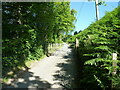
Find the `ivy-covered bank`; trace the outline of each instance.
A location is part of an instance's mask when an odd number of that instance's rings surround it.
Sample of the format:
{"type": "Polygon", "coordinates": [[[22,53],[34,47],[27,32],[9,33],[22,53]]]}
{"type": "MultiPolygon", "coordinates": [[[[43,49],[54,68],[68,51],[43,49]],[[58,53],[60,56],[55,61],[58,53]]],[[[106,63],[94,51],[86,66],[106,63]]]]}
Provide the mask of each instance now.
{"type": "Polygon", "coordinates": [[[105,90],[106,89],[110,89],[111,87],[115,89],[120,89],[120,5],[119,7],[115,9],[111,12],[107,12],[105,16],[98,21],[95,21],[97,22],[91,24],[88,28],[73,36],[69,39],[68,38],[68,42],[75,42],[75,39],[78,38],[79,42],[78,55],[80,64],[79,62],[79,65],[83,64],[82,65],[82,67],[79,67],[81,71],[79,80],[80,84],[79,84],[81,88],[86,89],[94,89],[96,90],[101,88],[105,90]],[[116,63],[117,61],[117,66],[113,66],[112,53],[116,53],[118,57],[117,58],[116,63]],[[116,68],[117,72],[115,75],[112,75],[112,73],[116,68]]]}
{"type": "Polygon", "coordinates": [[[76,11],[72,9],[71,11],[70,8],[70,2],[37,2],[39,3],[31,2],[3,2],[2,5],[2,40],[3,38],[2,44],[3,48],[2,49],[2,61],[3,69],[2,67],[3,75],[4,76],[6,76],[9,71],[16,69],[20,67],[26,66],[25,63],[26,61],[33,60],[39,60],[43,55],[47,55],[48,53],[48,46],[52,46],[54,42],[55,43],[61,43],[63,42],[64,34],[73,31],[74,27],[73,21],[75,20],[75,15],[76,11]]]}

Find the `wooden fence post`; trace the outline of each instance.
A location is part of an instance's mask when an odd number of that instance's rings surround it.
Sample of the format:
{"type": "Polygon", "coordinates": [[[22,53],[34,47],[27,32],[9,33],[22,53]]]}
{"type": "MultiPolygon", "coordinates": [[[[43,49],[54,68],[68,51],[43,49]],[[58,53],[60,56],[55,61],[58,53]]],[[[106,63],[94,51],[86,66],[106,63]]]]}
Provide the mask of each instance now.
{"type": "Polygon", "coordinates": [[[80,47],[79,46],[79,42],[77,38],[76,39],[76,48],[80,47]]]}
{"type": "Polygon", "coordinates": [[[112,62],[113,70],[112,75],[116,75],[117,71],[116,68],[117,64],[116,59],[117,61],[117,55],[118,54],[114,53],[112,55],[113,64],[112,62]]]}
{"type": "MultiPolygon", "coordinates": [[[[114,77],[116,75],[117,71],[116,66],[117,68],[117,60],[116,62],[117,58],[117,53],[112,53],[112,61],[113,59],[112,65],[113,69],[112,73],[112,77],[114,77]]],[[[113,80],[111,80],[111,90],[113,90],[114,86],[113,84],[113,80]]]]}
{"type": "Polygon", "coordinates": [[[78,54],[78,52],[79,42],[77,38],[76,39],[76,44],[75,42],[76,46],[75,44],[76,53],[78,54]]]}

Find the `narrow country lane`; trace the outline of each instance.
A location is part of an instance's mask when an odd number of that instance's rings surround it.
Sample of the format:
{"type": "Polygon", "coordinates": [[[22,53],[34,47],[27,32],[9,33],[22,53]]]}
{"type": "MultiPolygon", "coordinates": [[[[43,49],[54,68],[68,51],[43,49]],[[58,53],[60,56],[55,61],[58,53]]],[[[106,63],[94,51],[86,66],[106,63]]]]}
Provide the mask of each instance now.
{"type": "Polygon", "coordinates": [[[73,82],[74,77],[76,72],[75,67],[74,57],[74,53],[70,47],[69,49],[69,45],[65,44],[64,45],[64,46],[55,52],[50,56],[45,58],[40,61],[39,61],[27,71],[23,74],[18,76],[16,81],[15,81],[9,86],[6,87],[8,88],[57,88],[70,87],[74,87],[73,82]]]}

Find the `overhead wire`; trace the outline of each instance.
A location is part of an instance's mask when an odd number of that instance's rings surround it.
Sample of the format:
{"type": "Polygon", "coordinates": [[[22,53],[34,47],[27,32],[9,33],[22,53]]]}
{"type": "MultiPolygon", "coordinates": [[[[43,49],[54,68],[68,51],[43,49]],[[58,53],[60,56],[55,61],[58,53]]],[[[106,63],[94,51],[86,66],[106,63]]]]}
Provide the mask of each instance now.
{"type": "MultiPolygon", "coordinates": [[[[74,24],[76,24],[77,21],[79,17],[83,7],[85,2],[82,2],[82,4],[79,10],[76,20],[74,24]]],[[[75,30],[73,31],[76,31],[76,27],[75,30]]]]}
{"type": "Polygon", "coordinates": [[[83,2],[80,8],[79,12],[77,16],[77,20],[80,14],[80,12],[81,12],[85,2],[83,2]]]}

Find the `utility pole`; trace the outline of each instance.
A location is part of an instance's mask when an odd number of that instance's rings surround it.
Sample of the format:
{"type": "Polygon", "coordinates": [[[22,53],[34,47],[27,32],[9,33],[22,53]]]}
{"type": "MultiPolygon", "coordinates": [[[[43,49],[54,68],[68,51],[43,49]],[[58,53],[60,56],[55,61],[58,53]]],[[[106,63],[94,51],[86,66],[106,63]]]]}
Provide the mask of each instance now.
{"type": "Polygon", "coordinates": [[[96,14],[96,21],[100,20],[99,19],[99,9],[98,8],[99,0],[87,0],[90,1],[95,1],[96,14]]]}
{"type": "Polygon", "coordinates": [[[95,4],[96,10],[96,19],[98,22],[99,18],[99,14],[98,3],[99,3],[98,0],[95,0],[95,4]]]}

